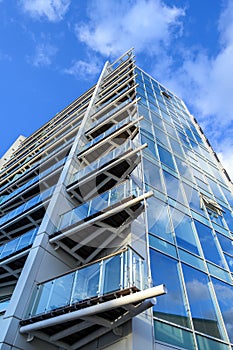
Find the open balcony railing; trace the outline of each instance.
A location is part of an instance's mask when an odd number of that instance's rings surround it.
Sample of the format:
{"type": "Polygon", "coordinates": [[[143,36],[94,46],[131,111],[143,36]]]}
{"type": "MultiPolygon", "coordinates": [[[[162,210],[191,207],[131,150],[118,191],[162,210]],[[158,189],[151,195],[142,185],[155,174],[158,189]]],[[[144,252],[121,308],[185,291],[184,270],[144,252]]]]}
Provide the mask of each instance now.
{"type": "Polygon", "coordinates": [[[124,154],[126,152],[130,150],[135,150],[138,145],[139,147],[139,143],[137,146],[135,141],[127,140],[124,144],[119,147],[116,148],[110,152],[103,156],[99,158],[94,162],[84,168],[73,174],[69,182],[69,183],[73,183],[79,181],[83,178],[90,174],[98,169],[103,168],[110,162],[124,154]]]}
{"type": "Polygon", "coordinates": [[[64,158],[47,169],[40,174],[36,176],[27,182],[23,185],[17,188],[16,190],[9,194],[4,196],[0,197],[0,205],[1,205],[10,199],[15,196],[19,193],[30,187],[37,182],[41,181],[43,178],[57,169],[62,165],[65,163],[66,157],[64,158]]]}
{"type": "MultiPolygon", "coordinates": [[[[123,101],[125,102],[119,102],[119,105],[117,106],[112,106],[115,108],[113,108],[108,112],[102,116],[98,119],[94,121],[91,125],[91,129],[92,129],[96,126],[105,121],[111,116],[124,107],[131,102],[128,100],[123,101]]],[[[94,120],[95,115],[93,115],[92,117],[94,120]]]]}
{"type": "Polygon", "coordinates": [[[59,224],[57,229],[58,231],[63,230],[68,227],[84,220],[87,221],[92,218],[106,212],[108,207],[111,207],[120,202],[122,202],[128,199],[136,198],[143,194],[141,189],[131,180],[128,180],[106,192],[75,208],[61,215],[59,224]]]}
{"type": "Polygon", "coordinates": [[[118,253],[111,255],[56,278],[37,285],[36,290],[32,298],[26,318],[30,318],[42,314],[49,313],[54,310],[64,308],[69,309],[72,305],[76,304],[80,305],[94,299],[97,300],[99,298],[108,300],[118,295],[124,295],[148,288],[144,269],[145,269],[143,258],[132,249],[128,247],[118,253]]]}
{"type": "MultiPolygon", "coordinates": [[[[83,152],[99,142],[111,134],[133,120],[133,118],[131,117],[129,117],[114,125],[105,132],[98,136],[94,139],[87,143],[81,148],[81,152],[83,152]]],[[[136,122],[136,119],[135,120],[136,122]]]]}
{"type": "Polygon", "coordinates": [[[51,187],[40,194],[34,197],[25,203],[21,205],[17,208],[11,211],[7,214],[0,218],[0,227],[2,226],[11,220],[15,219],[18,216],[22,214],[33,207],[47,199],[52,195],[54,188],[54,186],[51,187]]]}
{"type": "Polygon", "coordinates": [[[38,228],[31,230],[28,232],[16,238],[1,246],[0,247],[0,260],[4,259],[30,246],[33,242],[38,231],[38,228]]]}

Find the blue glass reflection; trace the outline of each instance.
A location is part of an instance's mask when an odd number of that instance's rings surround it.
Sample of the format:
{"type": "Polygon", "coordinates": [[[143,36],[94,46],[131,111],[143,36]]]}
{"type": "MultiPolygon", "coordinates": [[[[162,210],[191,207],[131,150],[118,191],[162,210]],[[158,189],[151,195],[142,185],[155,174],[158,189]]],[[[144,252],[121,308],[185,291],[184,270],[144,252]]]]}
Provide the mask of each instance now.
{"type": "Polygon", "coordinates": [[[148,226],[148,231],[156,236],[158,236],[164,238],[164,239],[173,243],[173,239],[171,231],[170,221],[169,219],[167,205],[161,201],[153,197],[152,197],[147,200],[148,206],[147,210],[148,226]]]}
{"type": "Polygon", "coordinates": [[[193,230],[191,218],[186,215],[175,209],[171,210],[171,214],[173,222],[174,232],[175,230],[177,244],[181,247],[199,255],[199,253],[196,242],[195,235],[193,230]]]}
{"type": "Polygon", "coordinates": [[[221,311],[230,340],[233,344],[233,286],[231,286],[223,282],[216,279],[212,278],[213,283],[216,294],[221,311]]]}
{"type": "Polygon", "coordinates": [[[183,270],[189,302],[195,330],[205,333],[218,338],[222,338],[217,316],[215,311],[214,306],[208,286],[209,282],[208,277],[204,273],[190,267],[182,263],[183,267],[183,270]]]}
{"type": "Polygon", "coordinates": [[[172,156],[170,152],[164,148],[162,146],[158,145],[158,149],[161,162],[163,163],[174,170],[176,170],[175,167],[172,156]]]}
{"type": "Polygon", "coordinates": [[[224,267],[224,264],[222,260],[218,250],[216,244],[214,237],[213,237],[211,228],[195,220],[194,220],[197,231],[201,244],[204,254],[205,258],[210,261],[220,266],[224,267]]]}
{"type": "Polygon", "coordinates": [[[172,322],[183,326],[190,327],[190,323],[185,306],[184,295],[180,279],[178,264],[179,263],[175,260],[151,249],[150,251],[151,265],[152,277],[154,286],[155,285],[163,284],[164,282],[169,292],[164,296],[157,299],[157,303],[154,309],[154,314],[155,316],[172,322]]]}

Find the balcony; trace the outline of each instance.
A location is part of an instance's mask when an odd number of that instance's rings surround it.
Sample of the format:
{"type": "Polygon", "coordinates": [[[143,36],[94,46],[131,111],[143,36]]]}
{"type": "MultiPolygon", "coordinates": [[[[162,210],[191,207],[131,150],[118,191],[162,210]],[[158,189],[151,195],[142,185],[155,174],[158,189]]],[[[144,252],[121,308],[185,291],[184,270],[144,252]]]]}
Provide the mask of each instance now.
{"type": "Polygon", "coordinates": [[[1,211],[3,212],[3,206],[7,205],[9,208],[9,203],[7,203],[19,194],[19,192],[22,196],[25,191],[29,189],[31,190],[33,186],[39,185],[38,184],[43,182],[43,183],[49,185],[47,186],[48,188],[50,184],[51,186],[51,175],[53,175],[52,181],[54,184],[55,178],[55,173],[58,173],[58,169],[65,163],[66,159],[66,157],[65,157],[44,171],[40,174],[34,177],[30,180],[9,194],[1,197],[0,198],[1,211]]]}
{"type": "MultiPolygon", "coordinates": [[[[88,138],[92,138],[92,139],[98,136],[107,130],[115,124],[116,124],[127,118],[130,114],[133,115],[134,113],[135,103],[136,105],[137,100],[131,101],[127,100],[123,102],[119,102],[119,105],[115,106],[111,106],[113,107],[103,115],[100,117],[91,124],[91,128],[87,131],[86,130],[85,134],[88,138]]],[[[97,116],[94,117],[97,118],[97,116]]]]}
{"type": "Polygon", "coordinates": [[[66,349],[78,349],[94,339],[108,332],[130,320],[131,318],[152,306],[155,301],[149,298],[166,293],[164,285],[148,289],[144,267],[144,263],[143,258],[132,249],[128,247],[119,252],[72,271],[59,277],[37,285],[35,292],[31,300],[28,312],[25,319],[20,322],[21,327],[19,332],[30,334],[30,338],[37,337],[66,349]]]}
{"type": "Polygon", "coordinates": [[[87,263],[109,244],[114,244],[119,245],[119,243],[113,243],[122,240],[122,233],[142,211],[144,209],[143,200],[152,195],[152,192],[145,193],[131,180],[127,180],[119,185],[81,205],[61,215],[57,230],[51,237],[50,241],[66,251],[77,259],[82,263],[87,263]]]}
{"type": "Polygon", "coordinates": [[[32,245],[36,236],[38,229],[33,229],[17,238],[12,240],[7,243],[0,246],[0,288],[15,284],[18,279],[26,259],[29,252],[29,249],[32,245]]]}
{"type": "Polygon", "coordinates": [[[139,129],[135,125],[141,118],[136,119],[129,117],[116,124],[105,132],[100,135],[83,146],[78,155],[78,159],[88,165],[96,160],[101,156],[109,152],[113,149],[121,145],[128,139],[133,139],[137,133],[139,129]]]}
{"type": "Polygon", "coordinates": [[[138,147],[136,147],[136,142],[129,140],[121,146],[106,154],[89,165],[75,173],[71,178],[67,187],[67,191],[81,203],[99,194],[108,190],[124,179],[133,171],[140,161],[140,151],[147,146],[146,144],[138,147]]]}
{"type": "Polygon", "coordinates": [[[24,204],[13,210],[4,216],[0,218],[0,227],[1,229],[0,240],[5,239],[5,235],[13,237],[20,231],[24,228],[31,226],[37,226],[38,222],[40,222],[45,210],[47,204],[49,199],[52,195],[54,190],[54,185],[40,194],[32,198],[24,204]]]}
{"type": "Polygon", "coordinates": [[[7,243],[0,246],[0,261],[2,261],[2,260],[10,257],[30,247],[32,244],[38,231],[38,228],[36,228],[12,240],[7,243]]]}

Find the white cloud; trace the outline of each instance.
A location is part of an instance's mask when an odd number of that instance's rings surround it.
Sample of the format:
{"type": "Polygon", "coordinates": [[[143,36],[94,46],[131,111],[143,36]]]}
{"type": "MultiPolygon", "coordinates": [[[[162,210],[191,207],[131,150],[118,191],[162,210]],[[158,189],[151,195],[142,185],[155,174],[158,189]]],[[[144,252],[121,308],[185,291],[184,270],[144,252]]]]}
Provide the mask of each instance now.
{"type": "Polygon", "coordinates": [[[20,0],[20,3],[24,11],[30,15],[35,18],[41,18],[46,17],[49,21],[54,22],[61,21],[68,10],[70,4],[70,0],[20,0]]]}
{"type": "MultiPolygon", "coordinates": [[[[232,75],[233,67],[233,4],[230,0],[222,13],[219,20],[218,27],[220,39],[218,45],[218,53],[212,56],[206,53],[205,49],[195,48],[188,48],[181,53],[182,65],[174,71],[174,66],[173,68],[169,60],[166,67],[159,76],[163,82],[184,99],[188,104],[193,113],[201,124],[215,150],[219,155],[231,178],[233,179],[233,98],[232,99],[233,83],[232,75]]],[[[161,72],[159,68],[157,71],[161,72]]]]}
{"type": "Polygon", "coordinates": [[[92,60],[88,61],[79,60],[74,62],[73,63],[71,67],[64,70],[65,73],[68,74],[72,75],[76,78],[80,80],[81,79],[87,80],[91,79],[97,75],[100,71],[101,69],[101,65],[99,61],[95,58],[92,58],[92,60]]]}
{"type": "Polygon", "coordinates": [[[89,22],[76,25],[76,34],[80,41],[85,43],[87,47],[100,53],[107,56],[115,56],[125,51],[134,46],[138,53],[145,51],[148,53],[152,53],[164,46],[170,41],[170,36],[173,28],[181,29],[180,17],[184,15],[184,11],[180,8],[167,6],[160,0],[137,0],[133,1],[127,0],[121,0],[116,2],[112,0],[107,1],[103,0],[93,0],[89,12],[89,22]]]}
{"type": "Polygon", "coordinates": [[[57,48],[49,44],[41,43],[36,46],[34,55],[27,58],[28,62],[34,66],[37,67],[49,66],[52,62],[52,58],[54,57],[57,52],[57,48]]]}

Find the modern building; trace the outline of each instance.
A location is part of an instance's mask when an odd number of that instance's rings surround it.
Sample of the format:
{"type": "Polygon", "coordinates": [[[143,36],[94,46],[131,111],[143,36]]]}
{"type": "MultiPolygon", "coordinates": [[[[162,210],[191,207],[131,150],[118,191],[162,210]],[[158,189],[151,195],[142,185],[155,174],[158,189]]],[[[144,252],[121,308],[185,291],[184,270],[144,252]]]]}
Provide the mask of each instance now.
{"type": "Polygon", "coordinates": [[[133,50],[131,50],[112,63],[106,63],[96,84],[23,142],[1,169],[0,211],[0,350],[77,350],[103,349],[108,350],[233,350],[233,252],[232,183],[194,117],[189,112],[183,101],[135,65],[133,50]]]}
{"type": "Polygon", "coordinates": [[[9,148],[0,159],[0,170],[6,162],[10,159],[15,151],[20,147],[22,143],[25,139],[25,137],[21,135],[20,135],[9,148]]]}

